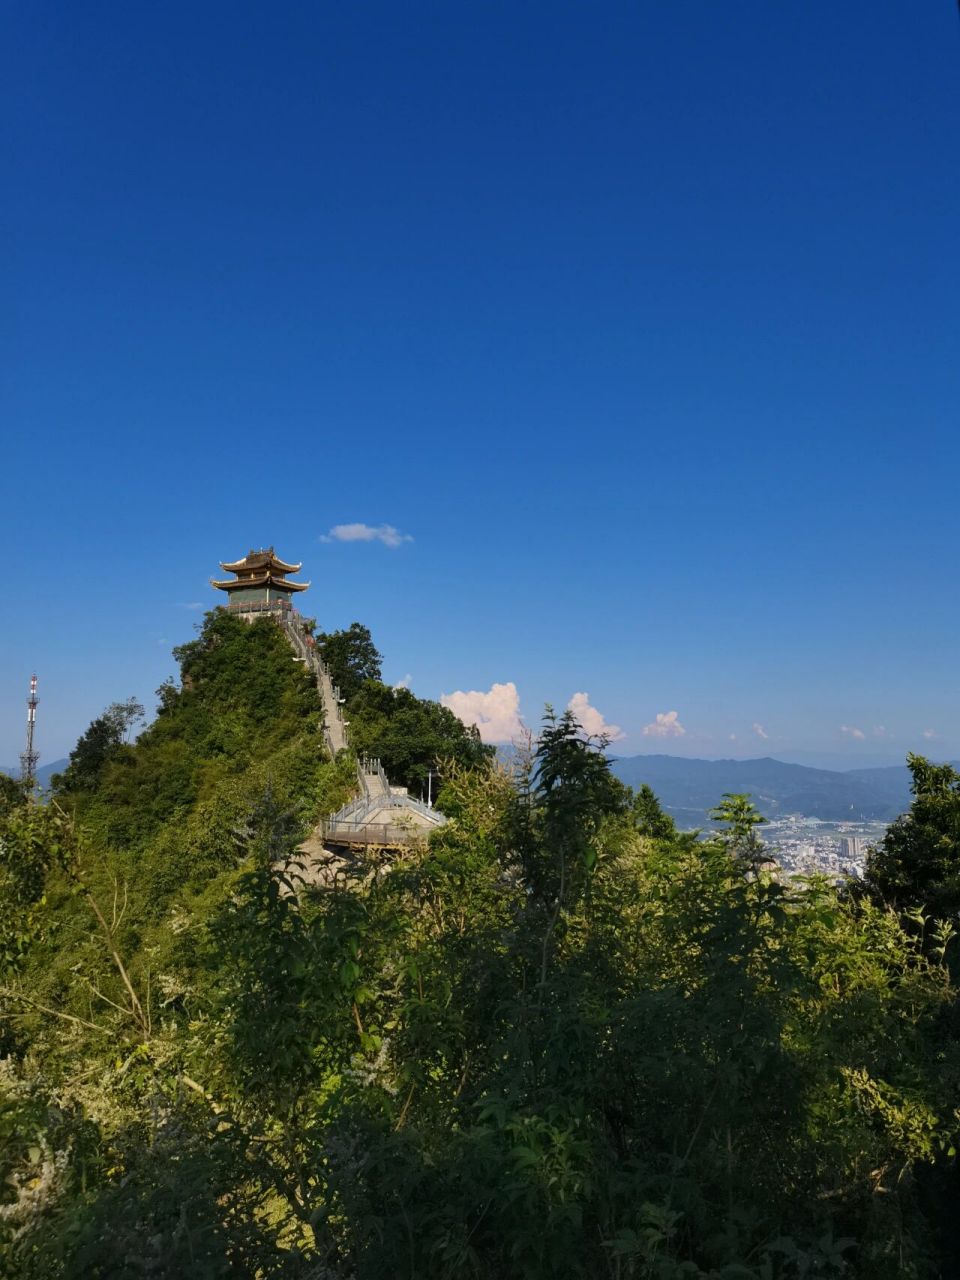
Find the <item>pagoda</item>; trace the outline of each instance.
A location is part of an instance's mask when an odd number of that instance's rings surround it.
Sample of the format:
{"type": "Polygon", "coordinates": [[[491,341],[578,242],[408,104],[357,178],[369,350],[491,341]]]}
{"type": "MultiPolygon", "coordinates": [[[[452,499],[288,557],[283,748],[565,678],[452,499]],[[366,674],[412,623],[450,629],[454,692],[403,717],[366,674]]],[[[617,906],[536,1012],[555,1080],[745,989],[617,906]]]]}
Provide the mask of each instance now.
{"type": "Polygon", "coordinates": [[[266,549],[251,549],[243,559],[233,563],[221,562],[220,568],[236,577],[223,580],[211,579],[211,586],[228,594],[227,610],[249,616],[265,612],[282,614],[292,609],[292,596],[309,588],[310,584],[289,581],[286,575],[299,572],[301,564],[289,564],[278,558],[272,546],[266,549]]]}

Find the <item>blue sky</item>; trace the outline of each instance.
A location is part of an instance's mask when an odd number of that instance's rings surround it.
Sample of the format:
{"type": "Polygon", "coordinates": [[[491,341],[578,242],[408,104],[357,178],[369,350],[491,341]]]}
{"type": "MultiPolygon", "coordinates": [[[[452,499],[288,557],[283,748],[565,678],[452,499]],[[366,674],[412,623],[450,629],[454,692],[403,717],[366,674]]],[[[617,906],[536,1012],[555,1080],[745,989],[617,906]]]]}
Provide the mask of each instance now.
{"type": "MultiPolygon", "coordinates": [[[[385,675],[431,697],[513,684],[526,722],[579,693],[626,734],[617,749],[709,755],[806,752],[829,761],[960,753],[958,534],[957,226],[960,209],[960,28],[952,2],[614,4],[49,4],[8,8],[0,78],[4,132],[1,521],[9,556],[0,670],[0,762],[20,751],[29,672],[40,672],[39,745],[46,761],[61,756],[109,700],[151,693],[173,669],[170,647],[190,637],[218,563],[270,542],[313,582],[305,603],[328,628],[364,620],[386,655],[385,675]],[[391,526],[411,541],[322,541],[334,526],[391,526]]],[[[509,694],[468,705],[503,714],[509,694]]]]}

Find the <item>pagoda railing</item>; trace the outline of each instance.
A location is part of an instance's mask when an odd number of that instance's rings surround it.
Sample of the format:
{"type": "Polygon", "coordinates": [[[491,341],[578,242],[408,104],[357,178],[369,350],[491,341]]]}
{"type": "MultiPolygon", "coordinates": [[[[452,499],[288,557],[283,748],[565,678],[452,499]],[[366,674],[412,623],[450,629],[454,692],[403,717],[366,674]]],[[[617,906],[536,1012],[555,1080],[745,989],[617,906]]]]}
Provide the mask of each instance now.
{"type": "Polygon", "coordinates": [[[281,599],[274,601],[267,601],[263,600],[231,602],[220,607],[229,612],[239,613],[260,612],[296,612],[290,601],[281,599]]]}

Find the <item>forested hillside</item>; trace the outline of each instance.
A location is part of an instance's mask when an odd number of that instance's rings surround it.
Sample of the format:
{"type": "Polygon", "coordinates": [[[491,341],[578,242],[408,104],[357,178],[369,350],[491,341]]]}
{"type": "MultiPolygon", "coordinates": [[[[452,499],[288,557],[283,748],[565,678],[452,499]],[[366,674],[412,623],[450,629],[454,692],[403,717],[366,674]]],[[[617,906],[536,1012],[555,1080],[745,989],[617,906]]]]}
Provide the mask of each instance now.
{"type": "Polygon", "coordinates": [[[45,805],[0,778],[0,1273],[20,1277],[290,1277],[356,1280],[573,1277],[756,1280],[815,1276],[885,1278],[954,1276],[960,1022],[951,925],[960,906],[960,779],[951,769],[913,760],[914,810],[893,827],[861,886],[780,882],[765,869],[756,811],[743,796],[716,797],[720,833],[703,840],[680,834],[649,788],[627,789],[571,717],[548,714],[533,756],[510,774],[445,710],[380,684],[379,654],[358,630],[317,639],[348,695],[353,745],[382,752],[416,789],[434,766],[449,822],[425,845],[359,862],[325,885],[305,884],[299,845],[318,819],[350,795],[354,760],[324,758],[318,694],[272,621],[246,625],[219,611],[178,652],[182,680],[163,688],[157,718],[135,738],[141,708],[120,700],[89,726],[45,805]]]}

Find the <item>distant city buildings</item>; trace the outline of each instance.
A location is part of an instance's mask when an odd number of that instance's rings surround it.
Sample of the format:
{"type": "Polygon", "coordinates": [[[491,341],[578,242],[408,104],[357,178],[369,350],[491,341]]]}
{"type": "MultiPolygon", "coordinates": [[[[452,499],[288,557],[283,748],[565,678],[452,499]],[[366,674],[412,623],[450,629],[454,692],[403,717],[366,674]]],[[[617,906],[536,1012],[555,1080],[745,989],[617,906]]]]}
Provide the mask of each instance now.
{"type": "Polygon", "coordinates": [[[860,836],[840,836],[839,841],[840,858],[861,861],[866,854],[866,841],[860,836]]]}
{"type": "Polygon", "coordinates": [[[762,828],[762,837],[769,852],[788,875],[804,875],[823,874],[839,880],[852,876],[863,876],[868,850],[882,839],[887,827],[884,822],[831,823],[799,815],[789,815],[772,821],[762,828]]]}

